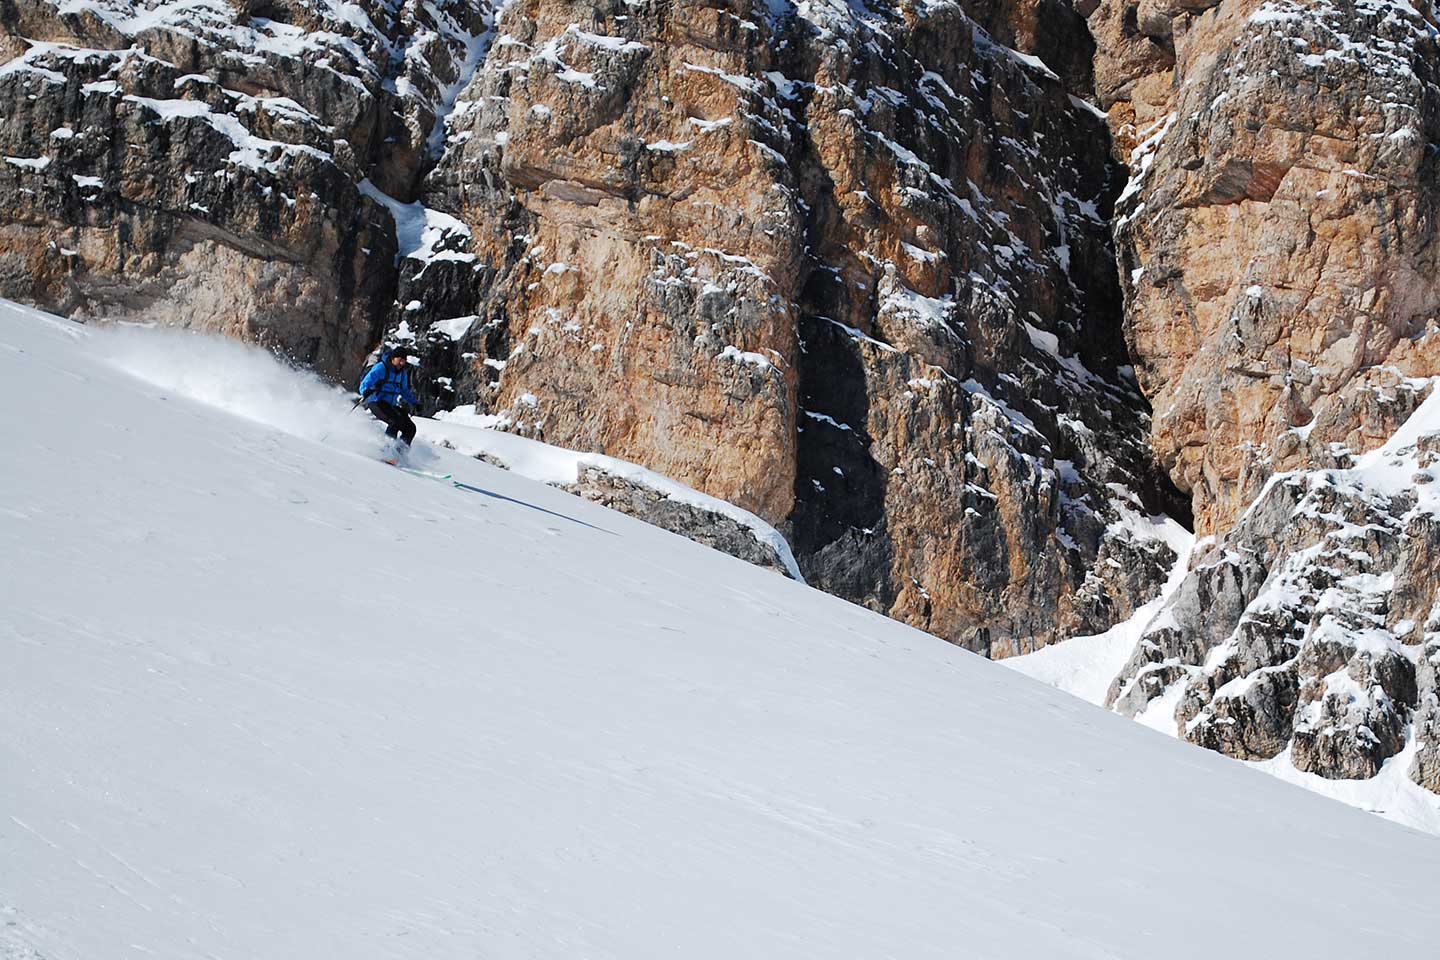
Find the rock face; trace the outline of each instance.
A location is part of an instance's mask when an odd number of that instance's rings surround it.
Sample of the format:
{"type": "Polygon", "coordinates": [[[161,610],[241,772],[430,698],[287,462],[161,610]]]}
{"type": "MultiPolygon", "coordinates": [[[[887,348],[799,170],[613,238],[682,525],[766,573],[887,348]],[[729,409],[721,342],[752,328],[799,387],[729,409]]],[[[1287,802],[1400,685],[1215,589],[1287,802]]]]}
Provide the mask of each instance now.
{"type": "Polygon", "coordinates": [[[1440,793],[1440,641],[1433,637],[1440,633],[1440,608],[1436,608],[1426,626],[1426,631],[1433,636],[1421,650],[1417,662],[1417,675],[1419,699],[1415,722],[1416,756],[1410,771],[1413,781],[1436,793],[1440,793]]]}
{"type": "Polygon", "coordinates": [[[1345,464],[1338,450],[1363,451],[1379,445],[1411,411],[1372,391],[1363,372],[1389,366],[1405,376],[1427,376],[1440,370],[1436,332],[1436,163],[1429,145],[1440,133],[1436,46],[1429,23],[1400,4],[1370,0],[1356,3],[1164,0],[1151,4],[1108,3],[1096,11],[1100,89],[1117,124],[1117,143],[1133,140],[1132,180],[1117,206],[1115,229],[1126,299],[1126,330],[1140,383],[1156,408],[1152,439],[1163,466],[1193,499],[1198,533],[1225,531],[1277,470],[1345,464]]]}
{"type": "Polygon", "coordinates": [[[1156,408],[1151,440],[1164,467],[1193,501],[1197,532],[1212,535],[1176,595],[1145,634],[1109,696],[1122,712],[1165,711],[1190,741],[1248,760],[1287,754],[1296,767],[1329,778],[1365,778],[1417,740],[1413,778],[1435,790],[1434,603],[1440,591],[1440,512],[1432,492],[1440,427],[1431,378],[1440,373],[1435,251],[1437,179],[1433,144],[1440,136],[1439,56],[1432,7],[1363,0],[1357,3],[1160,0],[1154,3],[1102,3],[1089,17],[1097,43],[1096,86],[1120,147],[1129,151],[1132,180],[1117,202],[1114,226],[1126,304],[1126,333],[1141,385],[1156,408]]]}
{"type": "Polygon", "coordinates": [[[432,373],[435,399],[506,417],[514,431],[639,462],[787,527],[811,583],[992,655],[1016,653],[1072,633],[1100,630],[1151,595],[1174,557],[1143,520],[1168,504],[1145,447],[1146,409],[1126,366],[1106,218],[1119,182],[1096,111],[1073,94],[1089,82],[1089,47],[1080,18],[1064,3],[872,8],[865,14],[828,8],[777,18],[764,6],[693,2],[609,8],[550,0],[516,0],[498,18],[495,46],[450,118],[446,152],[421,191],[425,206],[457,216],[471,232],[468,246],[419,251],[401,272],[397,334],[414,337],[432,373]],[[1059,74],[1008,42],[1050,51],[1059,74]]]}
{"type": "MultiPolygon", "coordinates": [[[[1404,432],[1348,469],[1299,471],[1282,475],[1266,489],[1236,526],[1201,556],[1164,613],[1150,627],[1109,696],[1121,711],[1133,715],[1158,701],[1160,709],[1173,709],[1178,731],[1193,742],[1242,759],[1268,759],[1288,749],[1295,767],[1327,777],[1368,778],[1405,747],[1413,710],[1430,708],[1417,687],[1417,663],[1433,698],[1433,668],[1425,662],[1423,645],[1435,641],[1436,584],[1440,581],[1440,443],[1440,392],[1433,392],[1404,432]]],[[[1429,383],[1400,383],[1394,388],[1401,393],[1431,388],[1429,383]]]]}
{"type": "Polygon", "coordinates": [[[406,200],[416,187],[433,128],[476,59],[474,36],[485,30],[484,12],[465,2],[342,5],[283,0],[278,3],[140,3],[124,0],[56,4],[45,0],[19,0],[6,6],[0,41],[7,62],[0,73],[0,293],[78,316],[133,317],[217,330],[266,343],[331,375],[348,376],[377,339],[394,290],[395,231],[361,186],[370,181],[406,200]]]}
{"type": "Polygon", "coordinates": [[[669,497],[644,485],[595,467],[584,469],[576,483],[563,487],[572,493],[738,558],[784,575],[790,575],[784,560],[771,545],[757,538],[754,531],[733,519],[700,506],[669,497]]]}
{"type": "Polygon", "coordinates": [[[1093,48],[1082,17],[1064,0],[781,7],[728,0],[631,3],[513,0],[499,12],[475,0],[395,4],[22,0],[7,7],[0,95],[0,292],[77,315],[157,319],[255,339],[347,380],[381,335],[412,345],[426,372],[421,390],[431,409],[469,405],[532,437],[635,461],[750,510],[788,531],[811,582],[980,651],[1001,656],[1108,625],[1150,597],[1173,559],[1146,517],[1176,505],[1145,444],[1148,411],[1127,360],[1107,217],[1124,175],[1108,154],[1103,116],[1091,106],[1093,48]]]}

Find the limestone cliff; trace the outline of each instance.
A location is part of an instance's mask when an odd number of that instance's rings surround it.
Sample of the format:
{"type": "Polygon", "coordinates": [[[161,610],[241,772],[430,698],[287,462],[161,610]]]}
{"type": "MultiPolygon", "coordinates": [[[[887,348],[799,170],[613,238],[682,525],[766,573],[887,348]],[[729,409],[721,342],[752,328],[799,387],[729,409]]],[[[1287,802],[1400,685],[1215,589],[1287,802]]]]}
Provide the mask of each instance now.
{"type": "Polygon", "coordinates": [[[972,12],[953,4],[842,9],[809,5],[782,17],[765,7],[702,1],[608,7],[554,0],[516,0],[498,17],[496,44],[451,117],[445,154],[421,191],[426,206],[458,216],[472,236],[455,260],[411,260],[402,275],[394,322],[431,364],[437,403],[471,403],[516,431],[637,461],[786,526],[810,582],[984,652],[1000,656],[1106,626],[1152,594],[1173,557],[1143,519],[1168,503],[1144,442],[1147,412],[1127,366],[1107,218],[1120,182],[1097,110],[1075,95],[1090,76],[1084,22],[1064,3],[1023,4],[972,12]],[[1060,52],[1059,72],[1006,44],[1028,42],[1060,52]]]}
{"type": "Polygon", "coordinates": [[[429,408],[469,405],[504,428],[641,463],[753,511],[787,530],[811,582],[980,651],[1001,656],[1109,625],[1150,596],[1173,558],[1145,518],[1174,504],[1146,446],[1147,412],[1126,356],[1107,217],[1124,175],[1109,155],[1102,115],[1090,105],[1092,47],[1082,17],[1062,0],[843,7],[702,0],[632,3],[515,0],[500,10],[465,0],[400,5],[303,0],[233,6],[218,0],[23,0],[6,8],[0,106],[0,292],[80,316],[153,319],[251,338],[343,379],[382,336],[414,344],[429,408]]]}
{"type": "Polygon", "coordinates": [[[485,11],[461,0],[399,5],[288,1],[263,3],[16,0],[5,5],[0,38],[0,155],[0,292],[81,317],[141,318],[217,330],[266,343],[333,376],[349,376],[377,339],[394,289],[396,232],[364,187],[371,182],[407,201],[428,162],[434,129],[476,64],[487,21],[485,11]]]}
{"type": "Polygon", "coordinates": [[[1440,522],[1430,489],[1440,426],[1432,402],[1417,414],[1440,372],[1436,246],[1437,140],[1440,136],[1439,56],[1432,5],[1381,2],[1161,0],[1102,4],[1089,17],[1097,41],[1096,84],[1133,177],[1117,202],[1114,226],[1125,298],[1125,329],[1141,386],[1156,408],[1151,439],[1160,461],[1193,502],[1198,533],[1210,535],[1179,592],[1144,637],[1110,694],[1123,711],[1165,710],[1188,739],[1241,758],[1270,758],[1286,751],[1297,768],[1329,777],[1370,777],[1417,738],[1416,779],[1435,788],[1434,653],[1440,522]]]}

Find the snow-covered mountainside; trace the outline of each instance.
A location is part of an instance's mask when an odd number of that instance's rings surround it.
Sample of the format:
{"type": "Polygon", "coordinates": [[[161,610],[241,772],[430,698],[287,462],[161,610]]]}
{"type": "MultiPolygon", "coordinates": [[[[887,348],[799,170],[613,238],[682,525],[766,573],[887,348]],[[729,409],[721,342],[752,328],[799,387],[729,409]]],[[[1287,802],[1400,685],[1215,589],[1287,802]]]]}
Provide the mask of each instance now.
{"type": "Polygon", "coordinates": [[[425,447],[416,456],[466,486],[406,474],[373,459],[381,441],[338,392],[282,368],[258,351],[196,335],[92,330],[0,305],[0,365],[11,395],[28,402],[0,427],[7,458],[0,476],[0,651],[0,956],[57,959],[124,956],[989,957],[1422,956],[1434,943],[1426,923],[1440,842],[1301,791],[1082,703],[927,635],[784,578],[457,452],[425,447]]]}
{"type": "MultiPolygon", "coordinates": [[[[1434,0],[624,0],[12,0],[0,15],[0,293],[68,314],[204,329],[260,344],[336,383],[355,384],[364,358],[380,343],[410,352],[429,437],[997,658],[1040,651],[1017,668],[1193,742],[1433,831],[1440,814],[1440,512],[1430,488],[1440,477],[1440,16],[1434,0]]],[[[217,364],[158,370],[149,347],[128,359],[168,389],[227,390],[226,405],[251,402],[217,364]]],[[[255,373],[243,350],[223,361],[255,373]]]]}

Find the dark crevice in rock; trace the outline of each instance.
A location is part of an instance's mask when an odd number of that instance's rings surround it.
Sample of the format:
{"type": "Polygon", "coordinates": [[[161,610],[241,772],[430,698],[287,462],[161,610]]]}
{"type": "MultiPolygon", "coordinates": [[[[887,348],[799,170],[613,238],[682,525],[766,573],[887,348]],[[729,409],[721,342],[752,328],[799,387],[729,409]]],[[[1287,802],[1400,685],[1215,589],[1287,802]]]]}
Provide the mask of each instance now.
{"type": "MultiPolygon", "coordinates": [[[[805,312],[800,320],[799,405],[795,506],[790,518],[792,543],[807,580],[814,586],[886,611],[897,593],[890,577],[894,554],[885,529],[886,470],[872,458],[866,425],[869,421],[869,401],[860,344],[826,316],[805,312]]],[[[834,287],[834,273],[817,268],[806,289],[834,287]]],[[[824,297],[811,295],[805,304],[808,309],[824,309],[824,297]]]]}

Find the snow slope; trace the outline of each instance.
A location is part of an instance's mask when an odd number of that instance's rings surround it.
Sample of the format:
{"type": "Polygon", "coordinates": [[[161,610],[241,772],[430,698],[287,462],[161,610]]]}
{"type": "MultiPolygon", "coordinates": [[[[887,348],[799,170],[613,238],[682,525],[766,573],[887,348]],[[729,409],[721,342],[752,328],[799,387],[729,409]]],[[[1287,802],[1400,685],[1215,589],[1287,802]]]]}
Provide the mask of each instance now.
{"type": "Polygon", "coordinates": [[[338,392],[284,371],[254,350],[155,332],[97,335],[0,304],[0,365],[24,416],[0,420],[0,584],[0,956],[55,959],[128,957],[1053,958],[1426,955],[1440,843],[1166,738],[902,625],[548,487],[444,450],[429,455],[483,494],[408,475],[368,459],[377,439],[338,392]]]}

